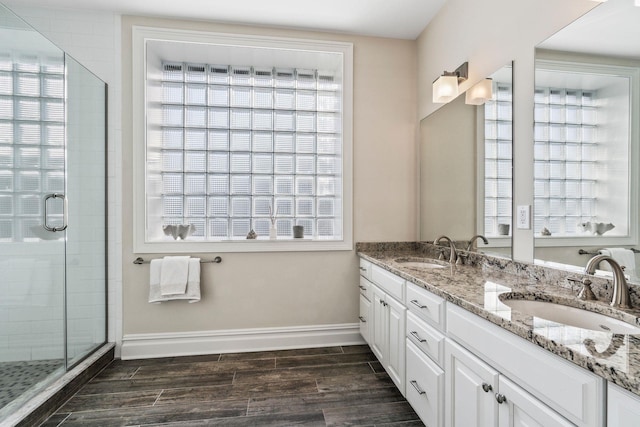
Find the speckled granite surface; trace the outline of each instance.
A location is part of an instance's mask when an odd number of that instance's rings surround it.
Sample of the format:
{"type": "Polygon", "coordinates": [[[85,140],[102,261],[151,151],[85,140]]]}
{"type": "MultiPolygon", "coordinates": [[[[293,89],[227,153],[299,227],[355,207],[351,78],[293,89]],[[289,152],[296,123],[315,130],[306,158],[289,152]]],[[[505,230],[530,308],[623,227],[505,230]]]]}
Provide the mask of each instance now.
{"type": "Polygon", "coordinates": [[[620,310],[609,308],[610,284],[606,279],[594,278],[592,287],[599,301],[582,301],[575,298],[580,287],[565,279],[571,275],[564,271],[466,252],[465,265],[450,266],[446,261],[438,261],[439,250],[429,243],[360,243],[355,247],[361,257],[499,326],[640,396],[640,335],[626,335],[595,331],[559,324],[525,314],[512,309],[503,303],[504,299],[513,298],[547,301],[583,308],[613,317],[640,327],[640,294],[636,286],[631,287],[632,300],[637,308],[629,310],[620,310]],[[446,268],[428,269],[413,267],[401,261],[426,261],[430,263],[441,263],[446,268]]]}

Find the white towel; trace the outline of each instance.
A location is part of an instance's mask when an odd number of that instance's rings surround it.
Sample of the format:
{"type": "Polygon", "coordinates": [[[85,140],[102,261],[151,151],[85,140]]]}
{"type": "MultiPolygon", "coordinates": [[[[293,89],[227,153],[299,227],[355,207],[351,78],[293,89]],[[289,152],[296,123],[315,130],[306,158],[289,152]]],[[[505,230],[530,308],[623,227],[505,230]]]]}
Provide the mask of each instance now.
{"type": "MultiPolygon", "coordinates": [[[[607,255],[611,257],[622,266],[626,268],[624,270],[626,274],[635,275],[635,271],[636,267],[635,262],[635,253],[631,250],[623,248],[606,248],[599,250],[599,254],[607,255]]],[[[599,268],[606,271],[611,271],[609,264],[605,262],[601,262],[599,268]]]]}
{"type": "Polygon", "coordinates": [[[187,285],[189,268],[189,256],[173,256],[169,257],[164,257],[162,261],[160,277],[160,283],[161,293],[163,296],[180,294],[185,294],[187,285]]]}
{"type": "Polygon", "coordinates": [[[188,279],[185,293],[176,295],[167,295],[165,296],[161,294],[160,281],[161,270],[163,259],[158,259],[152,260],[150,266],[150,278],[149,303],[153,303],[158,304],[162,302],[173,300],[186,300],[190,303],[199,302],[201,298],[200,285],[200,258],[190,258],[188,265],[188,279]]]}

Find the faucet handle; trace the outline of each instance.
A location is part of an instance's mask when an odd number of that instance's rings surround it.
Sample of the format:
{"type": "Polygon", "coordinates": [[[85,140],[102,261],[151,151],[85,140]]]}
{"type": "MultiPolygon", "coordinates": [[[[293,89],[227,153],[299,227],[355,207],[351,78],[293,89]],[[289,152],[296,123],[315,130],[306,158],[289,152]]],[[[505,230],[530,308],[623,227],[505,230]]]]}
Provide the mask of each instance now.
{"type": "Polygon", "coordinates": [[[469,255],[465,253],[458,253],[457,256],[456,264],[459,265],[463,265],[465,264],[465,260],[467,259],[469,255]]]}
{"type": "Polygon", "coordinates": [[[587,278],[586,278],[582,280],[582,288],[578,294],[577,297],[582,300],[592,300],[590,301],[597,300],[597,299],[591,288],[592,281],[587,278]]]}
{"type": "Polygon", "coordinates": [[[588,278],[581,278],[573,276],[568,276],[567,280],[574,283],[581,283],[582,287],[577,296],[580,300],[597,300],[597,299],[591,288],[592,281],[588,278]]]}

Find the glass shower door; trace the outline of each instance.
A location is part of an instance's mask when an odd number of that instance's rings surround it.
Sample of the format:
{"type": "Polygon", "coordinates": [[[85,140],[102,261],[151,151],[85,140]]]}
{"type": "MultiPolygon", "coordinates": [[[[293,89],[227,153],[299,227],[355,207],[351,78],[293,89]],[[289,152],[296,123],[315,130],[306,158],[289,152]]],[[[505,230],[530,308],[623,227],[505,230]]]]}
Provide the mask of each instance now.
{"type": "Polygon", "coordinates": [[[0,4],[0,419],[64,372],[65,362],[64,298],[66,218],[65,205],[65,108],[64,53],[0,4]]]}
{"type": "Polygon", "coordinates": [[[71,57],[66,55],[67,97],[67,194],[69,201],[69,226],[67,230],[66,263],[67,363],[72,366],[106,341],[106,211],[106,140],[105,125],[106,103],[106,84],[71,57]]]}

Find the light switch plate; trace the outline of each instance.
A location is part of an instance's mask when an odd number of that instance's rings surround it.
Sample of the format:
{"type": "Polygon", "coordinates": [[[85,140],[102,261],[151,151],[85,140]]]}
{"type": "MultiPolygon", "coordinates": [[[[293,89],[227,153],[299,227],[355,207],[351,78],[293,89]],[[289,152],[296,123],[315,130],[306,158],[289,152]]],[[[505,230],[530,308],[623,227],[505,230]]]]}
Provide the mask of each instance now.
{"type": "Polygon", "coordinates": [[[531,205],[517,205],[517,229],[531,229],[531,205]]]}

